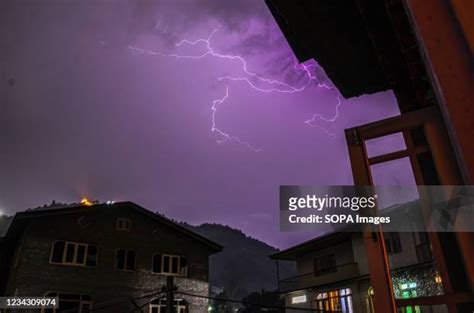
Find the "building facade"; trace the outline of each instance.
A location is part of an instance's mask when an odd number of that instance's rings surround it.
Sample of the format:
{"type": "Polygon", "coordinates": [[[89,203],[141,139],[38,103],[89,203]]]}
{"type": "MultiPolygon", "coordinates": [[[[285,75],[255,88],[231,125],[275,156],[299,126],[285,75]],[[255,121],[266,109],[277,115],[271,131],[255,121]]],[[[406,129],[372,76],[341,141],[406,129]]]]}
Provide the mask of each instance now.
{"type": "MultiPolygon", "coordinates": [[[[271,258],[276,260],[295,261],[297,266],[297,276],[279,280],[280,293],[284,299],[286,311],[291,313],[302,312],[297,308],[311,309],[317,312],[370,313],[376,312],[373,301],[374,290],[370,282],[368,265],[362,233],[335,233],[314,239],[272,255],[271,258]]],[[[429,240],[426,233],[407,233],[385,233],[385,240],[389,257],[395,296],[398,300],[443,294],[443,289],[440,276],[435,267],[429,244],[429,240]]],[[[445,312],[436,307],[424,306],[411,306],[403,308],[403,312],[423,313],[428,312],[432,313],[445,312]]]]}
{"type": "MultiPolygon", "coordinates": [[[[211,254],[221,251],[222,247],[172,221],[146,210],[131,202],[122,202],[113,204],[82,205],[64,208],[34,210],[17,213],[3,241],[1,249],[2,257],[1,280],[2,294],[6,296],[45,296],[58,297],[61,310],[71,309],[75,312],[86,311],[91,308],[103,306],[103,312],[129,312],[133,309],[143,312],[164,313],[166,297],[161,291],[167,283],[167,277],[173,277],[177,291],[207,297],[209,293],[209,276],[208,259],[211,254]]],[[[207,312],[207,299],[197,297],[181,296],[176,293],[174,301],[178,312],[207,312]]],[[[55,310],[46,310],[43,312],[55,312],[55,310]]]]}

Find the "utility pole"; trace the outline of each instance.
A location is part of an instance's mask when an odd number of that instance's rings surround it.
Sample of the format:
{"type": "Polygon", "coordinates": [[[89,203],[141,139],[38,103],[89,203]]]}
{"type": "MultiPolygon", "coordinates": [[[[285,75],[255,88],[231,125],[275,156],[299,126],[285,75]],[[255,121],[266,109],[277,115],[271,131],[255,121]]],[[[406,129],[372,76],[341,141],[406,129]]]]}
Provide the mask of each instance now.
{"type": "Polygon", "coordinates": [[[167,276],[166,295],[166,313],[174,313],[174,281],[173,276],[167,276]]]}

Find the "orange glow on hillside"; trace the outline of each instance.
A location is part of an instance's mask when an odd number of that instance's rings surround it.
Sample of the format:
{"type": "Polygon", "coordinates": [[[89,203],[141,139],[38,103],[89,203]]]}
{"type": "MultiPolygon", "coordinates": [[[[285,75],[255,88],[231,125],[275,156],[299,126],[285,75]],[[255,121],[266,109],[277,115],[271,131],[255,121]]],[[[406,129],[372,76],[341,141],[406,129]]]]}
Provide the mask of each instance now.
{"type": "Polygon", "coordinates": [[[81,201],[79,202],[83,205],[88,206],[92,206],[93,204],[94,203],[90,201],[87,197],[83,197],[81,201]]]}

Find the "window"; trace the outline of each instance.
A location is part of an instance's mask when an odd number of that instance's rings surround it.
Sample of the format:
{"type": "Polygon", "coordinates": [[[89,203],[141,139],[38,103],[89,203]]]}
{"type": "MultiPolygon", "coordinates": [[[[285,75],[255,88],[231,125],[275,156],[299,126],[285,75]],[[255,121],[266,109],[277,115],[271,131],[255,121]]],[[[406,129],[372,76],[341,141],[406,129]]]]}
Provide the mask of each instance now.
{"type": "Polygon", "coordinates": [[[313,300],[313,307],[317,309],[320,312],[332,312],[336,311],[344,313],[353,313],[352,293],[350,288],[342,288],[344,289],[330,291],[316,294],[313,300]]]}
{"type": "MultiPolygon", "coordinates": [[[[149,313],[165,313],[166,311],[166,298],[160,298],[162,299],[157,299],[153,300],[150,304],[149,313]]],[[[187,311],[187,305],[184,299],[174,299],[174,308],[176,313],[186,313],[187,311]]]]}
{"type": "Polygon", "coordinates": [[[330,254],[332,255],[327,255],[319,257],[314,260],[314,272],[316,276],[325,274],[330,273],[337,272],[337,268],[336,261],[334,254],[330,254]]]}
{"type": "Polygon", "coordinates": [[[417,256],[419,263],[429,262],[429,261],[433,260],[433,257],[431,249],[431,245],[429,239],[429,235],[425,232],[419,232],[413,234],[415,243],[415,247],[417,256]]]}
{"type": "MultiPolygon", "coordinates": [[[[401,291],[401,295],[402,299],[405,299],[416,298],[419,296],[417,292],[417,283],[415,282],[406,282],[408,283],[401,284],[399,287],[401,291]]],[[[420,313],[421,311],[419,306],[409,306],[402,308],[403,312],[413,312],[420,313]]]]}
{"type": "MultiPolygon", "coordinates": [[[[450,140],[443,123],[443,117],[436,105],[429,107],[409,112],[404,111],[402,115],[345,130],[348,148],[353,174],[354,184],[359,186],[382,185],[401,185],[413,188],[412,193],[416,199],[418,190],[417,185],[430,185],[449,184],[450,179],[461,177],[456,166],[440,169],[434,166],[437,160],[446,164],[456,164],[450,140]],[[402,131],[407,147],[406,151],[401,151],[382,156],[368,157],[362,144],[369,139],[378,138],[390,133],[402,131]],[[398,162],[398,166],[389,166],[390,172],[380,170],[379,174],[374,176],[373,165],[388,163],[398,162]],[[436,143],[436,149],[431,149],[430,143],[436,143]],[[377,177],[386,179],[378,181],[377,177]]],[[[439,269],[437,267],[443,264],[455,263],[461,260],[457,257],[458,247],[451,247],[454,253],[444,253],[438,242],[447,239],[441,232],[429,237],[434,249],[435,268],[454,277],[463,277],[462,270],[454,273],[459,267],[447,265],[439,269]],[[449,258],[456,261],[447,262],[449,258]]],[[[372,260],[379,265],[390,266],[382,254],[383,250],[380,244],[366,245],[366,254],[372,256],[372,260]]],[[[374,298],[380,297],[381,299],[394,296],[389,287],[393,283],[388,276],[380,275],[386,277],[378,283],[386,287],[375,291],[374,298]]],[[[421,261],[429,256],[427,249],[423,247],[417,253],[421,261]]],[[[370,268],[369,274],[372,278],[377,275],[375,266],[370,268]]],[[[423,304],[422,300],[410,300],[411,304],[423,304]]],[[[388,206],[380,206],[380,196],[377,201],[379,208],[388,206]]],[[[376,308],[377,311],[383,311],[385,307],[376,308]]],[[[402,199],[392,198],[400,203],[402,199]]],[[[428,295],[426,301],[433,301],[428,295]]],[[[379,233],[373,233],[378,237],[379,233]]],[[[388,272],[393,275],[393,271],[388,272]]],[[[385,242],[381,240],[377,242],[385,242]]]]}
{"type": "Polygon", "coordinates": [[[187,276],[187,258],[182,256],[169,255],[161,254],[154,254],[152,262],[152,272],[169,275],[187,276]]]}
{"type": "Polygon", "coordinates": [[[131,220],[127,218],[117,218],[116,224],[116,228],[117,230],[130,231],[131,229],[131,220]]]}
{"type": "Polygon", "coordinates": [[[401,252],[402,250],[400,237],[398,232],[389,232],[388,233],[384,233],[385,239],[386,250],[388,254],[396,254],[401,252]]]}
{"type": "Polygon", "coordinates": [[[118,270],[129,271],[133,271],[135,270],[136,260],[136,256],[134,250],[119,249],[116,251],[115,264],[115,268],[118,270]]]}
{"type": "Polygon", "coordinates": [[[52,249],[50,259],[50,263],[76,266],[80,266],[95,267],[97,264],[98,249],[94,245],[62,241],[55,241],[52,246],[52,249]]]}
{"type": "Polygon", "coordinates": [[[58,313],[61,311],[75,312],[79,313],[84,312],[89,312],[92,302],[91,297],[87,295],[73,294],[64,293],[50,292],[45,295],[45,297],[51,297],[58,298],[58,309],[44,309],[40,312],[45,313],[58,313]]]}

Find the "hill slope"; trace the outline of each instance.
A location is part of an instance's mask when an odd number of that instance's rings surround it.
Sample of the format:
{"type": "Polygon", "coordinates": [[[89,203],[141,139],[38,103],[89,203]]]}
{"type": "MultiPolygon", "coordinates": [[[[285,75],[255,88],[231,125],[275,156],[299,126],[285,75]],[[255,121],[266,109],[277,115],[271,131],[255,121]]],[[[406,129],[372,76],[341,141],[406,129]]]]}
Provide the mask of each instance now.
{"type": "MultiPolygon", "coordinates": [[[[224,251],[210,257],[210,281],[212,286],[224,288],[228,296],[238,299],[253,291],[268,290],[277,290],[277,278],[275,261],[269,259],[269,255],[279,251],[271,246],[258,240],[249,237],[239,230],[217,224],[203,224],[199,226],[183,225],[203,236],[224,246],[224,251]]],[[[291,264],[280,262],[280,277],[286,277],[293,276],[295,272],[295,267],[291,264]]]]}

